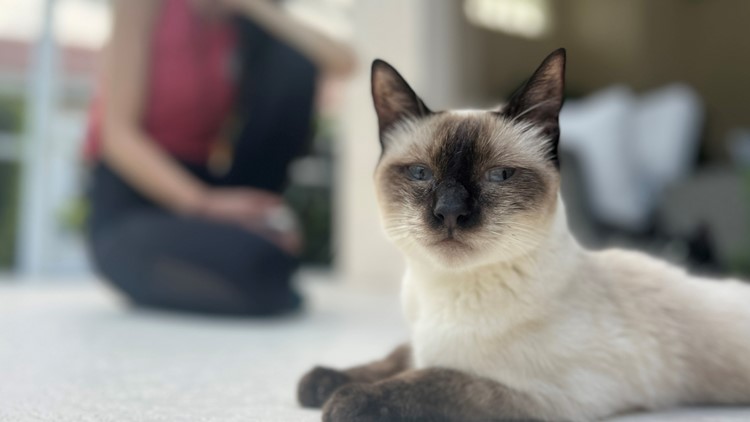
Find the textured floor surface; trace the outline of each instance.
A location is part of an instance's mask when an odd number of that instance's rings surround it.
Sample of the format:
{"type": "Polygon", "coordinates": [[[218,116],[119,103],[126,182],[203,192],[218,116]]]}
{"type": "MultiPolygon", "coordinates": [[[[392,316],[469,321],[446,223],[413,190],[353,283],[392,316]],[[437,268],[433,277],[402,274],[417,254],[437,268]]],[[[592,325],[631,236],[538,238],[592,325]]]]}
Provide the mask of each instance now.
{"type": "MultiPolygon", "coordinates": [[[[132,312],[99,284],[80,282],[33,282],[22,285],[0,282],[0,421],[119,422],[195,421],[199,422],[268,421],[297,422],[320,421],[320,412],[301,409],[295,404],[294,393],[297,378],[314,364],[347,365],[378,357],[407,336],[396,298],[349,292],[331,282],[307,279],[305,286],[309,296],[309,309],[304,314],[273,321],[205,318],[152,312],[132,312]]],[[[622,417],[617,422],[674,421],[750,421],[750,409],[694,409],[649,415],[622,417]]]]}

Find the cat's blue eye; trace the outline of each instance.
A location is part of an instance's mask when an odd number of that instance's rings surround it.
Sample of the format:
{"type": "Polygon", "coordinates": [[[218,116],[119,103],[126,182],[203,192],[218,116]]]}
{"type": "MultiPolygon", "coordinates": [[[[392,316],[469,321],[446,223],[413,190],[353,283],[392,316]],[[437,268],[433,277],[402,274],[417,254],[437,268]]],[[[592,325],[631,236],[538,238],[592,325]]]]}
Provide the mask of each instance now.
{"type": "Polygon", "coordinates": [[[488,179],[490,182],[499,183],[503,182],[507,180],[513,176],[516,170],[512,168],[496,168],[488,171],[488,179]]]}
{"type": "Polygon", "coordinates": [[[433,176],[432,171],[428,168],[424,166],[420,165],[410,165],[408,168],[408,173],[410,177],[414,180],[422,181],[426,181],[431,180],[433,176]]]}

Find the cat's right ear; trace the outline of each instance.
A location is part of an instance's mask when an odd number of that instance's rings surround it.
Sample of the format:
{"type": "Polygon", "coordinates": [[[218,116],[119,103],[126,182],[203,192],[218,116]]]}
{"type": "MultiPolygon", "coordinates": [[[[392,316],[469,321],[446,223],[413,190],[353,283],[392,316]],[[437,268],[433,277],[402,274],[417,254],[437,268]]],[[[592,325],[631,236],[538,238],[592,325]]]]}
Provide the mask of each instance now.
{"type": "Polygon", "coordinates": [[[530,78],[511,98],[505,108],[500,111],[499,115],[515,120],[524,120],[541,129],[542,133],[547,137],[550,144],[550,158],[555,164],[559,165],[557,150],[559,141],[559,115],[564,99],[564,81],[566,58],[566,49],[560,48],[548,55],[530,78]]]}
{"type": "Polygon", "coordinates": [[[424,117],[432,113],[399,73],[390,65],[383,60],[377,59],[372,64],[371,79],[373,100],[378,118],[381,143],[383,134],[396,123],[404,119],[424,117]]]}

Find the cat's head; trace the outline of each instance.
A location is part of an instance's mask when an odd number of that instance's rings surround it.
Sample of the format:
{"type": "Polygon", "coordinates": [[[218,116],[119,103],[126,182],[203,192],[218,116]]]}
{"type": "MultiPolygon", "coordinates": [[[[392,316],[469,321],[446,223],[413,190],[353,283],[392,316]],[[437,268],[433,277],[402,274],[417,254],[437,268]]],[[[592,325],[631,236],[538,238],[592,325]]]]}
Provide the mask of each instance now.
{"type": "Polygon", "coordinates": [[[559,183],[557,146],[559,138],[558,116],[563,101],[565,50],[559,49],[550,54],[529,79],[501,109],[482,111],[431,111],[394,68],[379,59],[372,64],[372,93],[378,117],[382,154],[375,173],[375,180],[381,217],[388,235],[407,255],[424,258],[438,266],[460,269],[500,261],[508,261],[529,253],[543,241],[555,212],[559,183]]]}

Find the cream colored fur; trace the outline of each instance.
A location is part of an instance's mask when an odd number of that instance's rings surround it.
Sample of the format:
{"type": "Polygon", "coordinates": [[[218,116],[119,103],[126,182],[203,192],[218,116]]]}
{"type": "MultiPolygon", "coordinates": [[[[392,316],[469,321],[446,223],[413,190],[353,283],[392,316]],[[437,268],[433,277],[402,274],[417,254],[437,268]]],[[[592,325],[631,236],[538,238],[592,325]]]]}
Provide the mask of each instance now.
{"type": "Polygon", "coordinates": [[[582,249],[568,231],[563,203],[558,199],[555,216],[550,224],[546,241],[525,258],[455,272],[418,257],[407,256],[408,266],[403,285],[403,306],[413,332],[414,359],[417,367],[447,367],[490,378],[538,398],[540,408],[550,419],[589,420],[636,409],[655,409],[686,403],[750,403],[750,288],[735,281],[706,280],[690,276],[682,270],[642,254],[621,250],[593,252],[582,249]]]}
{"type": "MultiPolygon", "coordinates": [[[[490,378],[537,398],[537,410],[551,420],[594,420],[614,414],[641,409],[655,409],[691,403],[750,403],[750,286],[733,280],[708,280],[688,275],[684,270],[640,253],[616,249],[597,252],[582,249],[568,230],[564,205],[557,192],[557,174],[549,170],[548,179],[554,187],[547,210],[509,223],[517,233],[507,239],[473,235],[473,252],[459,254],[462,260],[449,263],[445,251],[433,250],[419,241],[425,235],[419,225],[418,212],[384,200],[388,188],[378,170],[376,178],[385,232],[406,254],[408,268],[403,281],[402,303],[413,333],[412,343],[416,367],[447,367],[490,378]]],[[[430,129],[433,122],[427,119],[419,124],[407,121],[390,135],[392,144],[380,162],[379,171],[394,160],[421,156],[435,135],[430,129]]],[[[541,156],[533,131],[514,132],[509,122],[497,121],[497,141],[518,152],[520,160],[541,156]]],[[[482,112],[461,112],[468,116],[482,112]]]]}
{"type": "MultiPolygon", "coordinates": [[[[430,113],[394,69],[377,61],[373,67],[373,95],[382,131],[383,154],[374,175],[383,225],[390,239],[403,251],[407,260],[402,296],[404,310],[412,329],[413,360],[417,368],[444,367],[495,380],[520,394],[503,397],[524,408],[508,412],[545,420],[590,421],[633,410],[662,408],[684,404],[750,404],[750,286],[733,280],[709,280],[695,277],[676,267],[643,254],[618,249],[595,252],[581,248],[568,230],[564,205],[559,195],[560,173],[550,158],[556,159],[556,148],[557,114],[562,104],[565,54],[563,49],[550,54],[506,107],[494,113],[475,110],[430,113]],[[474,226],[435,226],[433,201],[441,185],[468,183],[482,206],[474,226]],[[434,170],[434,192],[427,196],[423,179],[409,180],[403,170],[413,164],[434,170]],[[486,175],[490,168],[519,168],[520,179],[488,185],[486,175]],[[529,408],[526,397],[532,397],[533,408],[529,408]]],[[[475,391],[481,403],[483,391],[475,391]]]]}

